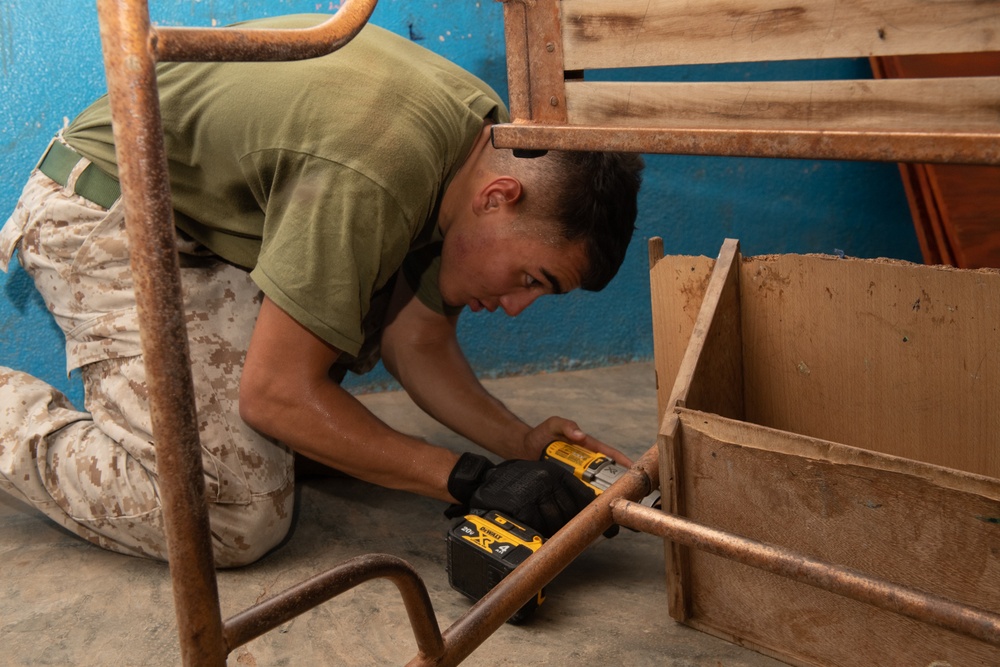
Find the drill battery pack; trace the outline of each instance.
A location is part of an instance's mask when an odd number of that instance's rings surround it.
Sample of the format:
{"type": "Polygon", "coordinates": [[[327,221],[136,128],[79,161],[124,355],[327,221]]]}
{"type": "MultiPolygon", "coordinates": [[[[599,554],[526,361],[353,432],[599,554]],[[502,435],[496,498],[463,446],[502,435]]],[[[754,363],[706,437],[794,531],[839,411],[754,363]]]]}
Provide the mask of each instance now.
{"type": "MultiPolygon", "coordinates": [[[[447,567],[450,586],[476,602],[480,599],[543,544],[544,538],[532,529],[521,525],[496,511],[491,511],[482,516],[470,514],[452,527],[447,536],[447,567]]],[[[510,623],[517,624],[527,619],[544,600],[544,589],[538,592],[509,619],[510,623]]]]}

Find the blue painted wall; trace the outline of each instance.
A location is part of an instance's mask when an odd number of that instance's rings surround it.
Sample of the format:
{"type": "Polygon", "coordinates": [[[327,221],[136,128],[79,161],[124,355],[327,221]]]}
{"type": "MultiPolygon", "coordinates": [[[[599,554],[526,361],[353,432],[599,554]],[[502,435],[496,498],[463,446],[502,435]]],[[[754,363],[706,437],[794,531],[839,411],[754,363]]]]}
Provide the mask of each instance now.
{"type": "MultiPolygon", "coordinates": [[[[645,241],[654,235],[663,236],[668,253],[715,255],[725,237],[740,238],[744,254],[842,251],[861,258],[882,256],[919,261],[919,250],[895,165],[809,161],[648,156],[636,238],[618,278],[601,294],[579,293],[542,300],[517,319],[486,313],[463,315],[460,333],[473,365],[485,375],[537,372],[651,359],[652,347],[645,241]]],[[[78,0],[11,0],[0,5],[0,222],[13,209],[24,181],[52,134],[105,90],[95,3],[78,0]]],[[[506,83],[501,4],[493,1],[380,0],[373,21],[454,60],[491,84],[506,99],[506,83]]],[[[25,273],[16,265],[0,284],[0,364],[32,372],[67,392],[74,403],[83,403],[79,380],[65,377],[62,338],[25,273]]],[[[302,12],[335,12],[336,4],[326,0],[152,0],[152,19],[162,25],[208,26],[265,16],[302,12]]],[[[677,69],[666,73],[668,77],[691,80],[714,78],[794,78],[799,75],[838,78],[870,77],[865,61],[677,69]]],[[[376,388],[389,382],[384,371],[351,381],[357,391],[376,388]]]]}

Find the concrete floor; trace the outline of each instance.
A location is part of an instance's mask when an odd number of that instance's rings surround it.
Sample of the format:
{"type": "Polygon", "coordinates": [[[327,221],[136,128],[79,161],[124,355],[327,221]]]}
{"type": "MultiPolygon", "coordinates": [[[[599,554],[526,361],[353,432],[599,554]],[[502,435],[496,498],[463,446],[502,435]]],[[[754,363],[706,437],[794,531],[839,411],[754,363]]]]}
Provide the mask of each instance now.
{"type": "MultiPolygon", "coordinates": [[[[19,502],[0,493],[0,665],[154,666],[180,664],[169,574],[164,564],[107,553],[70,535],[19,502]]],[[[547,601],[527,625],[505,625],[462,664],[490,666],[587,664],[773,667],[781,663],[672,622],[667,615],[661,539],[624,530],[617,537],[594,544],[547,587],[547,601]]],[[[218,574],[224,618],[353,556],[379,551],[396,555],[412,563],[427,585],[441,629],[449,627],[471,604],[449,587],[444,567],[447,521],[442,503],[368,485],[350,478],[311,479],[299,484],[298,515],[291,535],[284,545],[254,566],[218,574]]],[[[368,582],[230,653],[229,665],[402,665],[415,655],[415,644],[396,588],[386,581],[368,582]]],[[[655,393],[652,363],[488,381],[486,386],[528,421],[539,421],[555,413],[576,419],[585,430],[635,457],[654,443],[656,431],[655,393]]],[[[422,414],[401,392],[363,396],[362,401],[395,428],[460,451],[471,446],[422,414]]]]}

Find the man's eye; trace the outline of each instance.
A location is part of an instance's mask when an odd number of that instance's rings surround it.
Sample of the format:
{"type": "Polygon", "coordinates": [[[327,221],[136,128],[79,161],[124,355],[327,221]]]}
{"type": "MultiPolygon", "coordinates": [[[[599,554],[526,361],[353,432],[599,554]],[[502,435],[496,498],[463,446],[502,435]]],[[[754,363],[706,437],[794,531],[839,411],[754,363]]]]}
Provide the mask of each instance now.
{"type": "Polygon", "coordinates": [[[528,288],[534,287],[543,284],[530,275],[526,275],[526,279],[525,283],[528,288]]]}

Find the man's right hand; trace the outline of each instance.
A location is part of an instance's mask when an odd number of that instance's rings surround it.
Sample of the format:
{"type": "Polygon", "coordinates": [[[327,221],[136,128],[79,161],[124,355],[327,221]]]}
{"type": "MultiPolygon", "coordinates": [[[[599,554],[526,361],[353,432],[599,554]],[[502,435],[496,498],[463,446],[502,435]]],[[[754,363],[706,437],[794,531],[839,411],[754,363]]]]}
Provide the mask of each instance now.
{"type": "Polygon", "coordinates": [[[592,501],[596,496],[592,490],[569,472],[557,464],[545,461],[510,460],[494,466],[478,455],[465,453],[456,466],[449,481],[449,490],[468,510],[497,511],[534,529],[549,538],[592,501]]]}

